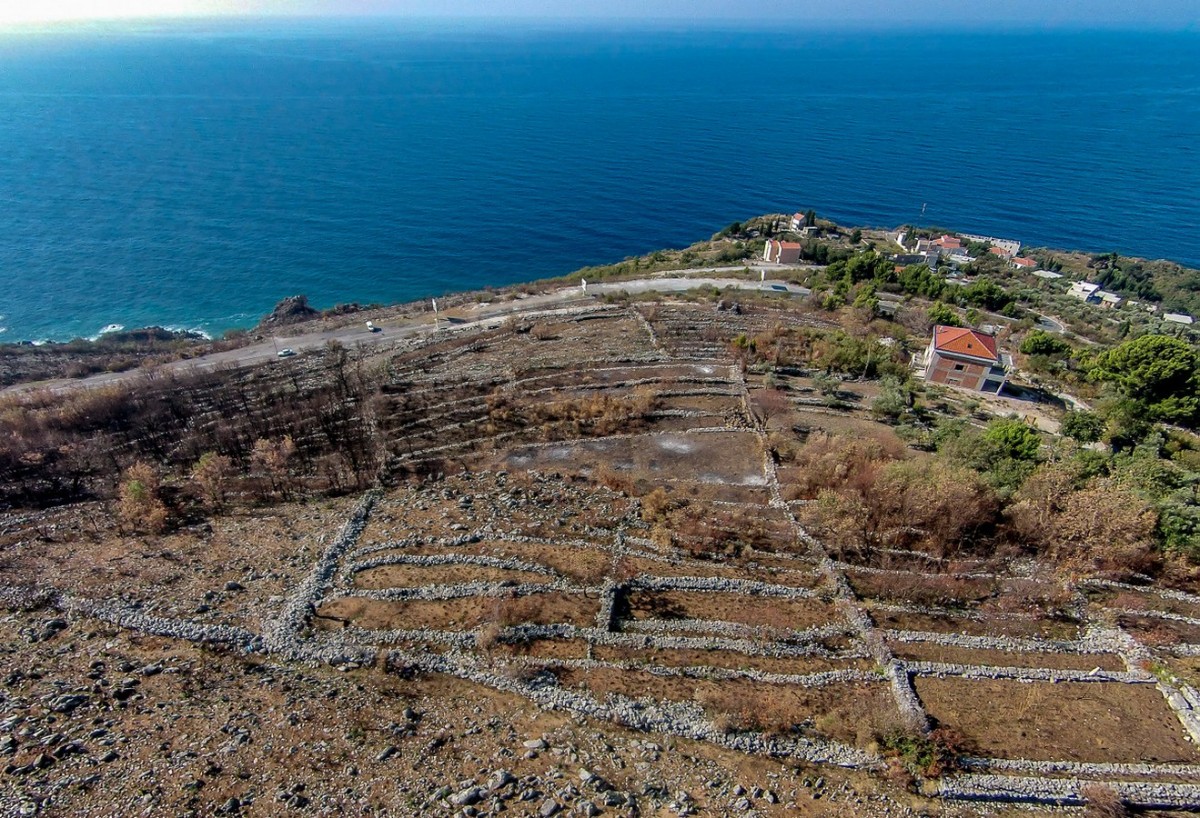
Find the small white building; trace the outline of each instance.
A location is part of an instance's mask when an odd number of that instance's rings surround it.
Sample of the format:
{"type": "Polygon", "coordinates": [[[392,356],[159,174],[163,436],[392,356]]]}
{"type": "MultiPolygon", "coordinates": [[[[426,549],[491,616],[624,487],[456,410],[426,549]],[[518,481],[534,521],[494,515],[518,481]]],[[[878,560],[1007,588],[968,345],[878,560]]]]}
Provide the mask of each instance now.
{"type": "Polygon", "coordinates": [[[1099,300],[1096,294],[1100,289],[1099,285],[1083,281],[1077,281],[1072,284],[1069,290],[1069,294],[1086,302],[1095,300],[1099,300]]]}
{"type": "Polygon", "coordinates": [[[1188,325],[1192,325],[1194,321],[1193,317],[1187,314],[1169,313],[1164,313],[1162,317],[1164,321],[1180,324],[1188,325]]]}
{"type": "Polygon", "coordinates": [[[791,216],[791,228],[795,231],[800,231],[809,226],[807,216],[805,213],[797,212],[791,216]]]}
{"type": "Polygon", "coordinates": [[[1095,294],[1099,301],[1100,306],[1109,309],[1114,309],[1122,303],[1123,299],[1119,296],[1113,293],[1101,290],[1098,290],[1095,294]]]}

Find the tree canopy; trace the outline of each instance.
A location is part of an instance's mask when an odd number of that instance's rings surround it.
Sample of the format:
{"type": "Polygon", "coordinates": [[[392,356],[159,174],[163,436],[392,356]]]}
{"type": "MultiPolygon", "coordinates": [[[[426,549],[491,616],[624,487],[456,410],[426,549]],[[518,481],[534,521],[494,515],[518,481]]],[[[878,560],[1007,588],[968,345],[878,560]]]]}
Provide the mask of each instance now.
{"type": "Polygon", "coordinates": [[[1026,355],[1045,355],[1049,356],[1064,355],[1071,351],[1071,346],[1060,338],[1043,330],[1035,329],[1024,338],[1019,346],[1019,351],[1026,355]]]}
{"type": "Polygon", "coordinates": [[[1194,426],[1200,416],[1200,355],[1192,345],[1178,338],[1158,335],[1146,335],[1123,343],[1096,356],[1089,374],[1091,380],[1112,383],[1122,395],[1143,405],[1153,419],[1194,426]]]}

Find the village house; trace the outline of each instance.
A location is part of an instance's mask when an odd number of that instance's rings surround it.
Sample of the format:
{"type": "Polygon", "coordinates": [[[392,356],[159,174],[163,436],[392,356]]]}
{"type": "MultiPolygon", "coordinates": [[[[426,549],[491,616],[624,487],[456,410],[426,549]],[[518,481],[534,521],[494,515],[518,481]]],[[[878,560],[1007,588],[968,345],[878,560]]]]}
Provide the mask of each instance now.
{"type": "Polygon", "coordinates": [[[793,264],[799,262],[802,247],[800,243],[770,240],[766,244],[764,251],[763,259],[768,262],[783,264],[793,264]]]}
{"type": "Polygon", "coordinates": [[[1100,289],[1099,285],[1088,282],[1080,281],[1072,283],[1068,291],[1070,295],[1086,302],[1098,300],[1096,294],[1100,289]]]}
{"type": "Polygon", "coordinates": [[[1194,319],[1190,315],[1175,313],[1164,313],[1162,317],[1163,321],[1186,325],[1190,325],[1194,323],[1194,319]]]}
{"type": "Polygon", "coordinates": [[[1121,305],[1123,299],[1116,294],[1098,289],[1095,293],[1095,297],[1099,299],[1098,303],[1101,307],[1109,309],[1114,309],[1121,305]]]}
{"type": "Polygon", "coordinates": [[[1021,242],[1014,240],[1003,239],[994,237],[972,234],[960,234],[962,239],[973,242],[989,244],[993,247],[1004,252],[996,254],[1008,258],[1014,257],[1018,255],[1022,246],[1021,242]]]}
{"type": "Polygon", "coordinates": [[[923,374],[926,381],[999,394],[1003,387],[1008,374],[994,337],[973,329],[938,325],[934,329],[932,339],[919,363],[923,365],[923,374]]]}
{"type": "Polygon", "coordinates": [[[920,264],[928,266],[930,270],[936,271],[939,257],[937,253],[918,253],[898,254],[893,256],[893,260],[897,266],[897,271],[908,265],[920,264]]]}
{"type": "Polygon", "coordinates": [[[805,213],[796,212],[791,218],[791,229],[794,231],[800,231],[809,226],[807,216],[805,213]]]}
{"type": "Polygon", "coordinates": [[[1014,268],[1033,271],[1037,266],[1037,262],[1033,259],[1021,257],[1014,257],[1010,262],[1014,268]]]}

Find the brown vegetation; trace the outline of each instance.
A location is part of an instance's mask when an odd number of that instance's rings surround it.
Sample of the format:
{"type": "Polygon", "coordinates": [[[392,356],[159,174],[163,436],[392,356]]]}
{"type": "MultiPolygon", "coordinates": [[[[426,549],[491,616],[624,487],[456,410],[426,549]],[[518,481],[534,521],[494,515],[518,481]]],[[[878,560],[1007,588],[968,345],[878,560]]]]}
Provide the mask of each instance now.
{"type": "Polygon", "coordinates": [[[1045,552],[1067,572],[1098,573],[1122,576],[1146,571],[1155,564],[1154,537],[1157,515],[1152,506],[1129,489],[1110,478],[1093,478],[1080,490],[1074,490],[1072,475],[1053,463],[1047,463],[1036,471],[1017,494],[1016,503],[1007,510],[1014,532],[1026,542],[1045,552]]]}
{"type": "Polygon", "coordinates": [[[164,481],[190,476],[203,456],[227,458],[231,468],[213,460],[195,476],[199,496],[207,506],[235,495],[263,496],[265,491],[248,491],[251,472],[258,468],[275,496],[288,497],[299,480],[307,491],[336,493],[366,485],[376,477],[379,445],[367,416],[377,381],[361,361],[336,351],[303,364],[318,367],[312,372],[300,371],[301,361],[265,371],[209,371],[165,376],[152,373],[127,384],[61,393],[30,393],[0,398],[0,506],[39,507],[84,499],[115,497],[121,474],[137,460],[160,465],[164,481]],[[273,453],[260,448],[259,441],[271,441],[273,453]]]}
{"type": "Polygon", "coordinates": [[[993,494],[974,471],[931,458],[900,459],[903,446],[886,438],[860,439],[841,436],[816,435],[795,453],[794,460],[803,476],[795,488],[797,496],[815,498],[811,519],[840,558],[862,558],[878,547],[917,548],[943,559],[962,551],[975,535],[993,522],[999,507],[993,494]]]}

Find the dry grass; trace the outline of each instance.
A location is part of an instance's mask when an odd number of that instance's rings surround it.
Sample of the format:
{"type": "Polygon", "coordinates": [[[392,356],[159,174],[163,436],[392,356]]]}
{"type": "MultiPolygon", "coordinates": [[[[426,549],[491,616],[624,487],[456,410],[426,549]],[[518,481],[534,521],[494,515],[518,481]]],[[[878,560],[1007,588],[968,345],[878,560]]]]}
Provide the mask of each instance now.
{"type": "Polygon", "coordinates": [[[1183,728],[1154,686],[1101,683],[1057,683],[921,678],[915,681],[916,690],[930,715],[941,724],[957,730],[984,754],[992,757],[1087,762],[1198,762],[1200,756],[1187,740],[1183,728]]]}
{"type": "Polygon", "coordinates": [[[681,620],[715,620],[785,630],[799,630],[843,621],[837,610],[830,604],[814,599],[786,599],[711,592],[668,591],[661,592],[636,591],[629,595],[628,603],[632,618],[639,619],[681,620]]]}

